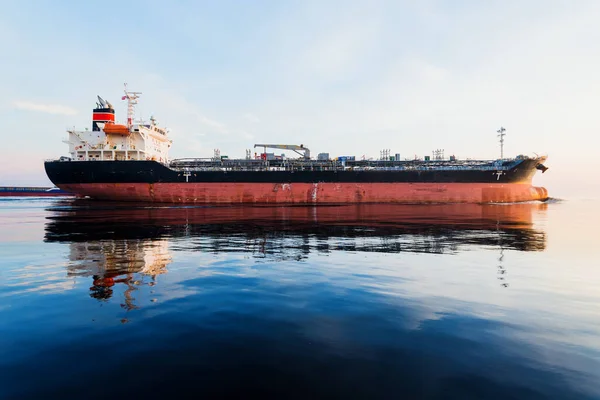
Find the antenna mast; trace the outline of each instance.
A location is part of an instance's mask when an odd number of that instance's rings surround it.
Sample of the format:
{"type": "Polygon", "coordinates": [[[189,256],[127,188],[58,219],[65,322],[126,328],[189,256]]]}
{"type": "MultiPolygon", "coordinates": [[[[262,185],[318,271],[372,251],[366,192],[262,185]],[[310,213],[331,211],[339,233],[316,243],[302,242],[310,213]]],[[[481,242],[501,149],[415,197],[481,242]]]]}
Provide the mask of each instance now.
{"type": "Polygon", "coordinates": [[[122,100],[128,99],[127,116],[127,124],[128,128],[131,128],[135,111],[135,106],[138,102],[137,100],[140,96],[141,92],[131,92],[127,91],[127,83],[124,84],[125,89],[124,90],[125,94],[122,98],[122,100]]]}
{"type": "Polygon", "coordinates": [[[498,130],[497,131],[498,135],[496,136],[500,137],[501,156],[501,159],[504,159],[503,154],[504,136],[507,134],[503,133],[507,130],[506,129],[502,127],[498,130]]]}

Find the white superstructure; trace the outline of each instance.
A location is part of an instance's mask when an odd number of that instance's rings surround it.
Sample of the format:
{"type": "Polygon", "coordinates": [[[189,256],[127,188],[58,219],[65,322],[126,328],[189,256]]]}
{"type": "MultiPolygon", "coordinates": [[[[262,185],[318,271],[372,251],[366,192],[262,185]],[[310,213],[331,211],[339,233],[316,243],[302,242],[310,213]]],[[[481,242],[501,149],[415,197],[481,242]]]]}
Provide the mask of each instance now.
{"type": "Polygon", "coordinates": [[[128,91],[125,84],[125,95],[121,98],[128,101],[127,124],[116,124],[114,117],[114,109],[111,104],[98,96],[97,106],[94,110],[92,131],[87,129],[82,131],[68,130],[68,139],[64,141],[69,145],[69,152],[72,160],[77,161],[152,160],[164,163],[169,163],[168,153],[172,143],[168,136],[168,130],[160,126],[154,117],[150,117],[150,121],[134,120],[134,108],[141,93],[128,91]]]}

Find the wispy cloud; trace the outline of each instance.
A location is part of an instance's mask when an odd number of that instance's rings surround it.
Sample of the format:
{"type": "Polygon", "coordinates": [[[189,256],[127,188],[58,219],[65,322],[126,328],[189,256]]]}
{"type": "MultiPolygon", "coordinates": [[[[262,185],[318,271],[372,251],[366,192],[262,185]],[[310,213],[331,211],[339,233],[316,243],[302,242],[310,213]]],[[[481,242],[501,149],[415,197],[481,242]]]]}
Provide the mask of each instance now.
{"type": "Polygon", "coordinates": [[[252,123],[258,123],[260,122],[260,118],[254,114],[250,112],[247,112],[243,114],[243,118],[248,121],[252,123]]]}
{"type": "Polygon", "coordinates": [[[249,140],[254,138],[254,135],[246,131],[243,130],[239,132],[242,137],[249,140]]]}
{"type": "Polygon", "coordinates": [[[195,117],[198,123],[209,128],[214,132],[226,135],[230,134],[230,130],[226,124],[206,115],[200,111],[200,107],[189,101],[182,95],[162,89],[156,89],[157,94],[164,93],[162,97],[164,102],[162,109],[176,110],[182,113],[178,115],[172,115],[170,116],[176,119],[182,119],[187,120],[189,115],[195,117]]]}
{"type": "Polygon", "coordinates": [[[225,134],[229,133],[227,128],[226,125],[220,122],[207,117],[204,115],[198,112],[194,112],[194,114],[197,118],[199,122],[215,129],[221,133],[225,134]]]}
{"type": "Polygon", "coordinates": [[[51,114],[68,115],[73,115],[78,114],[76,110],[70,107],[57,104],[42,104],[26,101],[14,101],[13,104],[17,109],[47,113],[51,114]]]}

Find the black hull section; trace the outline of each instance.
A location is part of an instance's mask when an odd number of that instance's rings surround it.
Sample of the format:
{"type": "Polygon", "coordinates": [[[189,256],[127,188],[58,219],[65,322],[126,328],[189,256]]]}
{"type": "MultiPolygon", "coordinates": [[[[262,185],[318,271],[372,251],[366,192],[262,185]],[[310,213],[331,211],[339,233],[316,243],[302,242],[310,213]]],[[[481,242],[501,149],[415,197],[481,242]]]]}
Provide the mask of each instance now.
{"type": "Polygon", "coordinates": [[[234,183],[378,183],[504,183],[529,183],[537,170],[538,160],[532,159],[525,159],[509,170],[500,171],[491,169],[421,170],[321,171],[193,171],[186,175],[183,171],[172,169],[155,161],[45,161],[45,169],[49,178],[55,185],[68,184],[107,183],[234,183]]]}

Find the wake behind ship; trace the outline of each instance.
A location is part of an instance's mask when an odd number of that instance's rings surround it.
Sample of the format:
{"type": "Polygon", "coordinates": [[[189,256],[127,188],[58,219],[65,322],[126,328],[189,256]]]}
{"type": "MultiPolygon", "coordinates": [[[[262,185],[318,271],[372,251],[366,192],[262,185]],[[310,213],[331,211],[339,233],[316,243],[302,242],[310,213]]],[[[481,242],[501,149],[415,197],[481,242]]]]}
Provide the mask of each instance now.
{"type": "Polygon", "coordinates": [[[485,160],[459,160],[454,157],[445,158],[439,152],[432,158],[427,156],[422,160],[401,160],[399,154],[392,156],[386,153],[380,160],[357,160],[354,156],[330,158],[328,153],[320,153],[316,159],[311,158],[309,149],[302,145],[256,144],[263,152],[252,157],[249,149],[244,159],[229,159],[216,152],[213,158],[169,159],[168,153],[172,143],[168,136],[168,130],[159,126],[152,116],[149,121],[134,120],[134,112],[140,93],[128,91],[126,87],[122,99],[128,101],[127,123],[116,124],[114,106],[98,96],[97,106],[93,111],[92,130],[68,131],[69,156],[45,162],[45,170],[50,180],[62,190],[93,199],[169,203],[223,204],[314,204],[377,203],[496,203],[546,200],[549,194],[545,188],[531,186],[532,178],[538,170],[544,172],[548,169],[544,164],[546,157],[519,156],[511,159],[485,160]],[[267,152],[267,148],[296,151],[300,157],[288,158],[267,152]]]}

